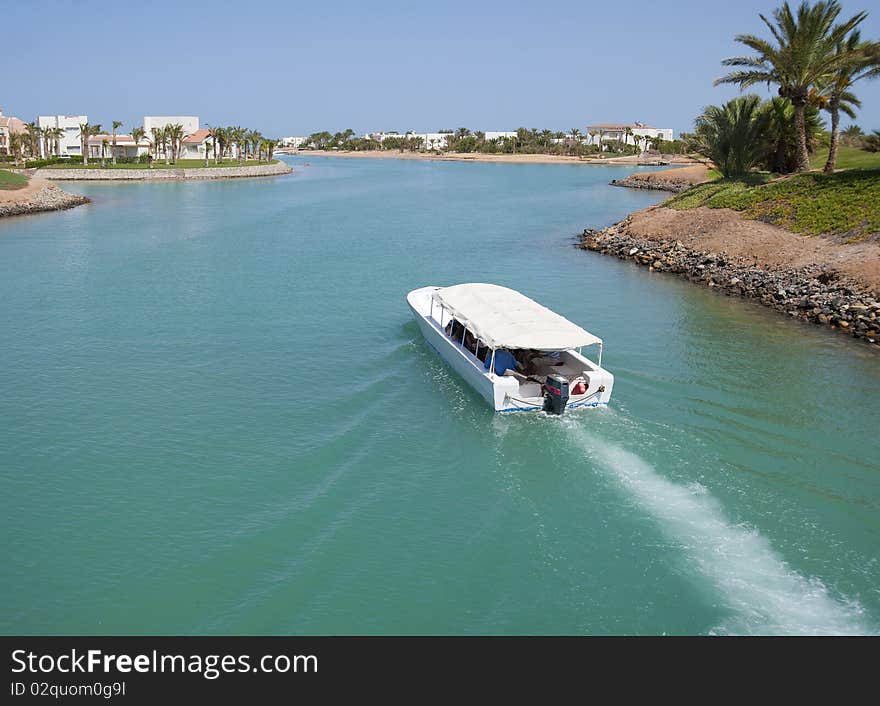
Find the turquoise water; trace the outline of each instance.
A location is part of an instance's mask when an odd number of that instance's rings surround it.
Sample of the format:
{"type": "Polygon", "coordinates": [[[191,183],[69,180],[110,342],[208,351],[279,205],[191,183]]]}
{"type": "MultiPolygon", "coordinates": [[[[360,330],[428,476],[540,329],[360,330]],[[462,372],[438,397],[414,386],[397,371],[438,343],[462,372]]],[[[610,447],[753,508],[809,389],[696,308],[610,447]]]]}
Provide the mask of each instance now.
{"type": "Polygon", "coordinates": [[[626,169],[551,165],[470,164],[313,158],[288,178],[218,183],[69,185],[95,201],[82,209],[0,221],[0,474],[3,500],[0,632],[7,633],[627,633],[770,633],[877,632],[880,627],[880,360],[861,345],[746,303],[570,246],[582,227],[605,225],[661,196],[605,186],[626,169]],[[554,418],[539,415],[497,416],[425,346],[403,300],[410,288],[484,280],[515,287],[606,339],[605,365],[617,376],[610,408],[554,418]]]}

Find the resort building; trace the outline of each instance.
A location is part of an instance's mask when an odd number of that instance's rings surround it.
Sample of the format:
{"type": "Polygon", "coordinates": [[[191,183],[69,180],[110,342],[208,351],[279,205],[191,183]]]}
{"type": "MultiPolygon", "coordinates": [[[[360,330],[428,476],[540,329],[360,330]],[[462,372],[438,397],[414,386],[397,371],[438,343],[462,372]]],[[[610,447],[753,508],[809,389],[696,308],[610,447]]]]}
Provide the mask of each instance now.
{"type": "MultiPolygon", "coordinates": [[[[205,155],[206,144],[214,145],[208,129],[202,128],[195,131],[184,139],[182,144],[180,156],[181,159],[204,159],[205,155]]],[[[209,154],[213,156],[213,148],[209,154]]]]}
{"type": "Polygon", "coordinates": [[[158,129],[177,124],[182,126],[184,134],[189,135],[195,133],[199,128],[199,116],[144,116],[143,123],[143,128],[147,136],[151,137],[153,128],[158,129]]]}
{"type": "MultiPolygon", "coordinates": [[[[664,140],[669,141],[673,140],[674,130],[670,128],[658,128],[639,122],[625,124],[617,123],[600,123],[587,126],[587,144],[597,144],[602,143],[604,150],[604,144],[611,142],[617,142],[632,145],[637,145],[637,139],[647,137],[652,138],[660,137],[664,140]]],[[[644,143],[639,139],[638,144],[644,143]]]]}
{"type": "MultiPolygon", "coordinates": [[[[403,134],[393,131],[383,132],[365,133],[364,138],[383,142],[387,139],[392,138],[412,138],[421,139],[422,143],[422,148],[431,151],[437,151],[446,149],[448,145],[449,132],[419,133],[409,131],[403,134]]],[[[513,138],[517,137],[517,131],[488,131],[484,133],[486,141],[513,138]]]]}
{"type": "Polygon", "coordinates": [[[303,136],[290,136],[281,138],[280,138],[279,143],[280,147],[297,149],[308,139],[303,136]]]}
{"type": "Polygon", "coordinates": [[[386,139],[401,138],[420,139],[422,148],[429,150],[444,150],[447,146],[448,133],[416,133],[412,130],[402,134],[392,131],[389,132],[368,133],[363,136],[367,139],[371,139],[383,143],[386,139]]]}
{"type": "Polygon", "coordinates": [[[42,158],[53,156],[69,157],[74,156],[81,156],[82,152],[80,125],[88,122],[88,115],[54,115],[48,116],[40,115],[37,120],[38,127],[42,129],[53,129],[60,128],[64,133],[57,139],[57,155],[55,154],[56,144],[54,138],[49,147],[51,154],[46,154],[46,146],[41,140],[40,149],[42,158]]]}
{"type": "MultiPolygon", "coordinates": [[[[125,134],[116,134],[116,157],[136,157],[149,153],[150,143],[145,137],[137,144],[131,135],[125,134]]],[[[101,159],[102,151],[107,159],[112,159],[114,150],[112,134],[98,134],[88,138],[88,154],[90,159],[101,159]]]]}
{"type": "Polygon", "coordinates": [[[484,133],[485,135],[485,140],[488,141],[502,139],[509,139],[518,137],[516,131],[488,131],[484,133]]]}
{"type": "Polygon", "coordinates": [[[2,108],[0,108],[0,154],[11,155],[10,144],[10,135],[26,132],[25,127],[25,123],[16,117],[3,115],[2,108]]]}

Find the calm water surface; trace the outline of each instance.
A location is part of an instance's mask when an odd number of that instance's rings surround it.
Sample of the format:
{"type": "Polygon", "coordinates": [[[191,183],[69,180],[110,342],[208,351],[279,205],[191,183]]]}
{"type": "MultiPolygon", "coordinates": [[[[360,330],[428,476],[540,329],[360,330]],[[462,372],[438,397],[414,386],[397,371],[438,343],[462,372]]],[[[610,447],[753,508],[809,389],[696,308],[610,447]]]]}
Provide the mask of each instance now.
{"type": "Polygon", "coordinates": [[[603,226],[661,197],[605,185],[628,170],[580,166],[473,164],[313,158],[288,178],[218,183],[69,185],[95,201],[83,209],[0,221],[0,476],[2,480],[0,630],[5,633],[783,633],[876,632],[880,627],[880,360],[856,343],[675,279],[571,247],[573,235],[586,226],[603,226]],[[606,339],[606,365],[618,376],[611,408],[559,418],[496,415],[425,346],[404,302],[406,292],[420,285],[488,281],[518,288],[606,339]]]}

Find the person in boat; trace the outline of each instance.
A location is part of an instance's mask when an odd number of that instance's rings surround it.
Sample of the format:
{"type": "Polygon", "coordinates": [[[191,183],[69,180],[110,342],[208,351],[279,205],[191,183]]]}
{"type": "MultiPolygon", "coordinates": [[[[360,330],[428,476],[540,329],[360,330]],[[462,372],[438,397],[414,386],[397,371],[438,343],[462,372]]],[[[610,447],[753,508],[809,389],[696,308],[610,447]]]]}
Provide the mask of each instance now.
{"type": "Polygon", "coordinates": [[[539,369],[538,362],[543,356],[542,352],[532,349],[521,349],[516,351],[515,356],[519,365],[519,369],[527,376],[533,376],[539,374],[539,369]]]}
{"type": "MultiPolygon", "coordinates": [[[[514,355],[505,349],[499,349],[495,351],[494,362],[494,373],[497,375],[504,375],[505,371],[509,369],[516,372],[518,364],[514,355]]],[[[492,364],[492,356],[488,355],[485,360],[484,367],[489,370],[492,364]]]]}
{"type": "Polygon", "coordinates": [[[444,329],[447,335],[454,340],[460,340],[462,334],[463,326],[457,319],[453,318],[445,325],[444,329]]]}

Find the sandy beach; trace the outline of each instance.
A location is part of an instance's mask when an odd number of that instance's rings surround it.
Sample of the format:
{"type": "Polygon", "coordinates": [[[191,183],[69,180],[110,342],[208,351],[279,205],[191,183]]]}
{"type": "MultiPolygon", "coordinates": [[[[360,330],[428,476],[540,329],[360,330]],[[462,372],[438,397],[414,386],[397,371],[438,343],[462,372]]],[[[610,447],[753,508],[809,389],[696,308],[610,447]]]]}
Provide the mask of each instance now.
{"type": "MultiPolygon", "coordinates": [[[[458,153],[453,152],[438,154],[426,152],[402,152],[395,150],[355,151],[335,151],[306,150],[290,153],[296,156],[308,158],[313,157],[395,159],[479,162],[542,164],[582,164],[598,166],[609,165],[634,165],[642,161],[652,162],[654,160],[637,155],[611,158],[579,157],[560,155],[536,154],[504,154],[458,153]]],[[[668,160],[673,164],[680,165],[695,164],[693,160],[684,156],[677,156],[668,160]]]]}

